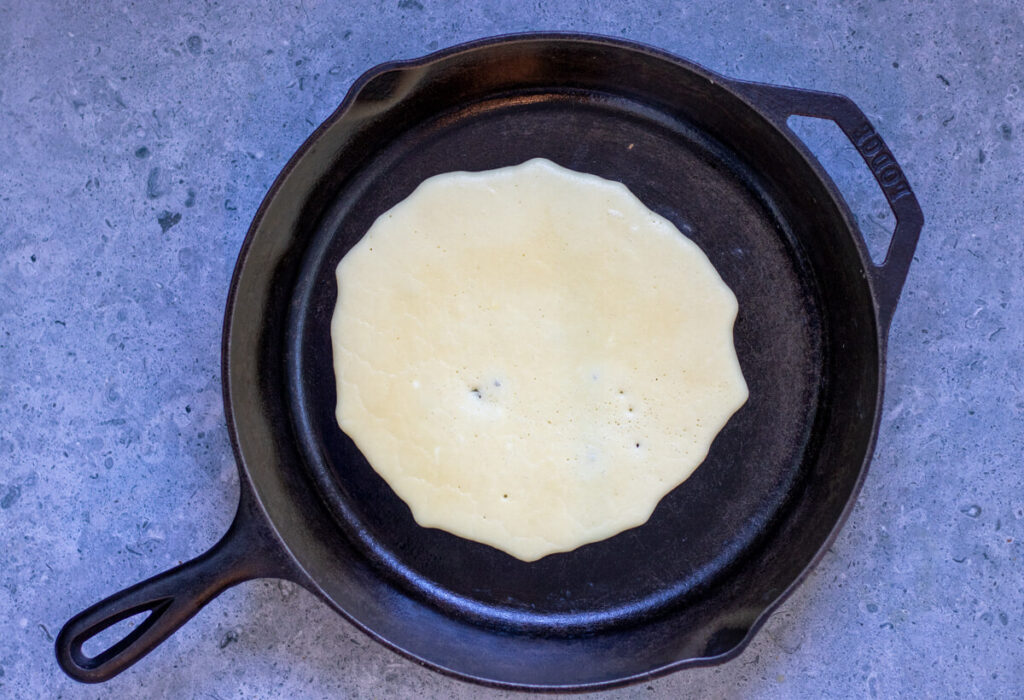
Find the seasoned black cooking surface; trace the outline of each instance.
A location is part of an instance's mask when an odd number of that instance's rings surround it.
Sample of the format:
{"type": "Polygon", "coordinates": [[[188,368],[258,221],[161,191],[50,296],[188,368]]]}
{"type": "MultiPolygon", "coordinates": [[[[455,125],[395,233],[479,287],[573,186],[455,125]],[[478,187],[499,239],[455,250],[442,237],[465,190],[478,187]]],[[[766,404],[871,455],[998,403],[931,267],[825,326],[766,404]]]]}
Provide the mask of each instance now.
{"type": "Polygon", "coordinates": [[[626,99],[593,92],[564,90],[504,95],[415,123],[338,187],[338,197],[307,252],[289,317],[291,411],[309,468],[341,528],[337,536],[353,538],[398,584],[438,605],[493,624],[569,632],[637,620],[705,590],[769,530],[814,448],[812,430],[822,391],[823,364],[822,319],[810,269],[765,191],[731,152],[676,117],[626,99]],[[426,177],[453,170],[482,170],[516,164],[541,156],[566,167],[623,182],[649,207],[669,219],[703,249],[740,302],[734,337],[751,398],[719,434],[705,463],[687,481],[663,499],[646,525],[576,550],[528,564],[487,546],[416,525],[408,508],[373,470],[334,420],[335,392],[329,327],[336,294],[334,267],[379,215],[404,198],[426,177]]]}

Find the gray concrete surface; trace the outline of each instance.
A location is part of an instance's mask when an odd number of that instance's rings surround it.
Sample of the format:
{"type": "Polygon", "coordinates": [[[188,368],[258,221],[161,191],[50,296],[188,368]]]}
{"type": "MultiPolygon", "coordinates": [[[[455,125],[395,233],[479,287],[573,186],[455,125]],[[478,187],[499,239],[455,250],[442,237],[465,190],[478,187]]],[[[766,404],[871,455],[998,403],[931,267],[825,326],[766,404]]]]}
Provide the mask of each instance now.
{"type": "MultiPolygon", "coordinates": [[[[108,684],[86,688],[65,678],[53,661],[52,638],[67,617],[104,596],[205,550],[225,531],[237,500],[237,480],[221,406],[219,348],[223,302],[239,244],[260,199],[289,155],[334,108],[358,73],[382,61],[415,56],[471,38],[519,30],[583,30],[640,39],[736,77],[842,92],[857,101],[878,127],[909,174],[928,221],[892,332],[887,397],[874,464],[848,525],[812,576],[772,618],[743,655],[725,666],[682,673],[607,694],[611,697],[1023,697],[1024,669],[1024,420],[1024,248],[1021,174],[1024,170],[1024,12],[1018,2],[648,2],[446,3],[435,0],[162,3],[153,0],[43,3],[2,0],[0,15],[0,698],[500,697],[421,669],[372,643],[304,591],[273,581],[248,583],[220,597],[143,662],[108,684]]],[[[815,125],[808,136],[845,188],[874,247],[882,245],[892,217],[835,134],[815,125]]]]}

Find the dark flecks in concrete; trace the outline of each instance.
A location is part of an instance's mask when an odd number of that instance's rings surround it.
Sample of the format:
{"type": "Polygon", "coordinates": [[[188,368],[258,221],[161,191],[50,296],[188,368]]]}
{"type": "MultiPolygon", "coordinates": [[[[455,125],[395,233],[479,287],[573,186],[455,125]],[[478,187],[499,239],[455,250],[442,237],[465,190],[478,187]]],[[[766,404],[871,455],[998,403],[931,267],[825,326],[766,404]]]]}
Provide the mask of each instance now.
{"type": "Polygon", "coordinates": [[[164,195],[166,191],[160,182],[160,167],[154,167],[148,173],[146,187],[146,194],[149,199],[155,199],[164,195]]]}
{"type": "Polygon", "coordinates": [[[965,505],[960,508],[960,512],[968,516],[968,517],[975,518],[979,517],[982,511],[981,507],[975,504],[965,505]]]}
{"type": "Polygon", "coordinates": [[[237,211],[237,206],[229,199],[225,199],[224,206],[225,210],[230,211],[237,211]]]}
{"type": "Polygon", "coordinates": [[[145,146],[140,146],[142,147],[137,148],[134,154],[136,158],[143,159],[149,157],[150,153],[149,149],[145,146]]]}
{"type": "Polygon", "coordinates": [[[190,35],[186,41],[186,46],[189,52],[194,55],[199,55],[202,51],[202,38],[197,35],[190,35]]]}
{"type": "Polygon", "coordinates": [[[239,637],[236,631],[228,631],[222,638],[219,644],[219,648],[222,649],[233,643],[238,641],[239,637]]]}
{"type": "Polygon", "coordinates": [[[941,74],[937,74],[937,78],[946,86],[950,86],[951,84],[949,80],[944,76],[941,74]]]}
{"type": "Polygon", "coordinates": [[[1007,123],[1000,124],[1000,131],[1004,139],[1008,141],[1012,139],[1012,129],[1011,125],[1007,123]]]}
{"type": "Polygon", "coordinates": [[[5,495],[0,500],[0,509],[8,509],[20,498],[21,492],[20,486],[16,485],[10,485],[5,495]]]}
{"type": "Polygon", "coordinates": [[[33,264],[34,263],[37,261],[37,258],[35,254],[31,254],[33,255],[30,255],[30,260],[33,264]]]}
{"type": "Polygon", "coordinates": [[[163,233],[165,233],[171,228],[181,221],[181,214],[176,212],[170,212],[165,210],[156,218],[161,227],[163,233]]]}
{"type": "Polygon", "coordinates": [[[185,207],[190,208],[195,205],[195,198],[196,194],[194,189],[189,188],[187,191],[187,195],[184,204],[185,207]]]}
{"type": "Polygon", "coordinates": [[[978,154],[978,162],[980,163],[984,163],[986,159],[986,155],[983,149],[979,149],[978,154]]]}
{"type": "Polygon", "coordinates": [[[399,9],[413,9],[422,11],[424,9],[424,5],[417,0],[399,0],[398,5],[399,9]]]}
{"type": "Polygon", "coordinates": [[[873,613],[877,612],[878,608],[877,604],[871,603],[866,604],[866,608],[869,613],[873,613]]]}

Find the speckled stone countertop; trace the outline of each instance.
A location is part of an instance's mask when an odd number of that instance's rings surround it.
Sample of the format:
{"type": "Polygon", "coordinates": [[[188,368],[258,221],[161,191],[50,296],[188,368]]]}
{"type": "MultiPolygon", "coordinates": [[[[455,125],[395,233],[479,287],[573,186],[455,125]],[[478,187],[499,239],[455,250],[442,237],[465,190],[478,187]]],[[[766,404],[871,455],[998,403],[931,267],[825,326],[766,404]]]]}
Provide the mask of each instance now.
{"type": "MultiPolygon", "coordinates": [[[[200,553],[224,533],[239,496],[221,400],[219,348],[224,299],[239,245],[261,198],[292,152],[335,107],[357,75],[381,61],[413,57],[472,38],[523,30],[562,29],[617,35],[661,47],[729,76],[840,92],[856,100],[888,141],[921,201],[927,222],[891,333],[886,400],[874,462],[849,523],[806,583],[776,612],[742,656],[721,667],[688,671],[609,693],[606,697],[1007,697],[1024,692],[1024,370],[1024,187],[1024,7],[1014,0],[982,3],[849,2],[831,3],[646,2],[444,3],[432,0],[158,3],[0,2],[0,696],[17,698],[234,697],[500,697],[506,693],[476,688],[422,669],[378,646],[300,588],[275,581],[254,581],[228,591],[138,665],[107,684],[85,687],[67,679],[54,662],[52,638],[69,616],[110,593],[200,553]]],[[[833,129],[810,123],[803,132],[844,190],[874,250],[883,247],[893,217],[833,129]]]]}

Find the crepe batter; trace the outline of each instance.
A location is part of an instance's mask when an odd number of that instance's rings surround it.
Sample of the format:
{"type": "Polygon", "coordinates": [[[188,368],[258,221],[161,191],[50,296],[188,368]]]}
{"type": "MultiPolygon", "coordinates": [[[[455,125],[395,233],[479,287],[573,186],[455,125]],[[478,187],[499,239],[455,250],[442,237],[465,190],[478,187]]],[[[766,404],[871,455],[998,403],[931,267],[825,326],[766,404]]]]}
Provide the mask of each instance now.
{"type": "Polygon", "coordinates": [[[337,266],[339,295],[331,326],[338,397],[337,420],[375,469],[410,508],[418,523],[493,546],[527,562],[603,539],[644,523],[662,497],[689,477],[706,456],[714,437],[749,396],[732,340],[737,301],[702,251],[665,219],[646,208],[624,185],[535,159],[516,166],[478,173],[452,172],[427,179],[410,196],[382,215],[337,266]]]}

